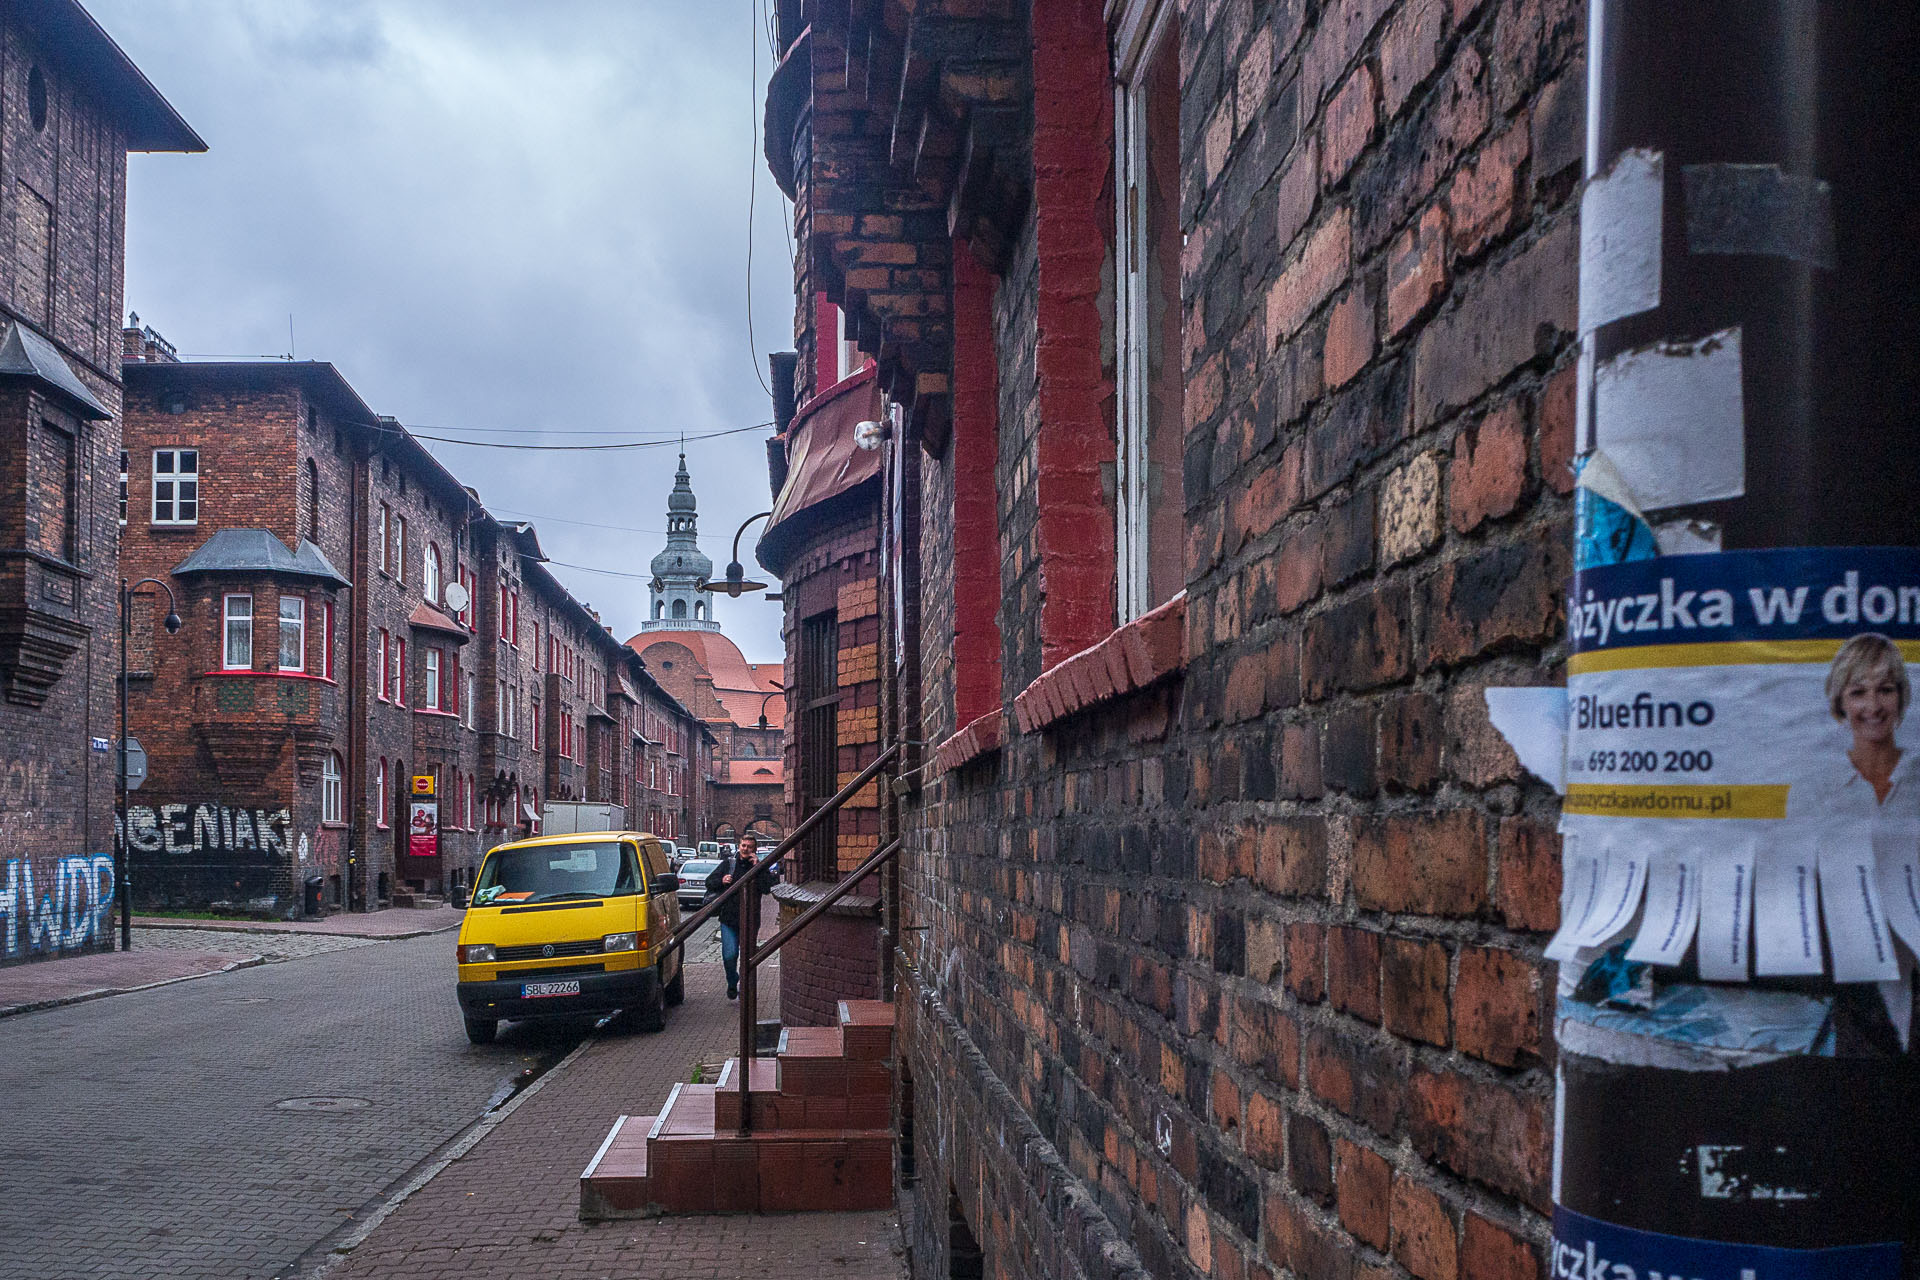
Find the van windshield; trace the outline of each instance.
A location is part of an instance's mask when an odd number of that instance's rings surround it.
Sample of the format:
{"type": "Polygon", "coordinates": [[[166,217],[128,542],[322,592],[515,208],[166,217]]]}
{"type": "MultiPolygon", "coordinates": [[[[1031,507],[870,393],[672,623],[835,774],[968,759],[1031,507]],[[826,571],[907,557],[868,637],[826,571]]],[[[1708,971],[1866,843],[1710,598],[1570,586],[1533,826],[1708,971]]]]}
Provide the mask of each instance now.
{"type": "Polygon", "coordinates": [[[534,903],[573,898],[594,898],[640,892],[639,870],[630,848],[622,842],[601,840],[497,850],[487,860],[476,883],[472,901],[477,906],[534,903]]]}

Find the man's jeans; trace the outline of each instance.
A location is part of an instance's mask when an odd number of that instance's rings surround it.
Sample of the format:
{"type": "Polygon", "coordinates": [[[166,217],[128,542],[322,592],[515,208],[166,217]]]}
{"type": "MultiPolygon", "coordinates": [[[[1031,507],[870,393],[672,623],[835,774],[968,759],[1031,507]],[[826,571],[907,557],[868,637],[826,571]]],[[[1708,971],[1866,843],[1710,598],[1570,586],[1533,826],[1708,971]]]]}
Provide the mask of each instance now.
{"type": "Polygon", "coordinates": [[[720,930],[722,958],[729,995],[733,995],[737,991],[738,983],[737,961],[740,948],[738,931],[734,926],[721,922],[720,930]]]}

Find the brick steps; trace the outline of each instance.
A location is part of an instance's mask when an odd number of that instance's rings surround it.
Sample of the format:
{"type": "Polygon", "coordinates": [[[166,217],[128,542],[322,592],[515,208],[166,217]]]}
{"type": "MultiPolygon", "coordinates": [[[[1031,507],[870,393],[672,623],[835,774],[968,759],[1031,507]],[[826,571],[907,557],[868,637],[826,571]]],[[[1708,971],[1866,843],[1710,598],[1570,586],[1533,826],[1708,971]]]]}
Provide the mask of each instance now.
{"type": "Polygon", "coordinates": [[[619,1117],[580,1180],[580,1218],[587,1221],[672,1214],[840,1210],[887,1207],[892,1201],[892,1146],[891,1117],[893,1009],[886,1001],[841,1001],[838,1027],[784,1029],[776,1057],[750,1060],[748,1082],[755,1127],[748,1137],[739,1137],[739,1061],[729,1058],[716,1084],[676,1084],[663,1110],[655,1117],[619,1117]]]}

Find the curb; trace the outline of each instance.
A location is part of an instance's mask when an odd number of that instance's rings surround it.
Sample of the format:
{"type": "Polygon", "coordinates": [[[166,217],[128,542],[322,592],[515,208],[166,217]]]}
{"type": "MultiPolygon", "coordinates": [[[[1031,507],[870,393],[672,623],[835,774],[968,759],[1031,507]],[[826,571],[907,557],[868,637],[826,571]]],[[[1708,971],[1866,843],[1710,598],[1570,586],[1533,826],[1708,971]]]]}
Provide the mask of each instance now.
{"type": "Polygon", "coordinates": [[[136,918],[133,926],[137,928],[276,935],[350,937],[376,941],[406,940],[438,934],[459,928],[462,921],[454,921],[436,928],[424,928],[400,932],[372,933],[352,930],[315,928],[295,929],[276,927],[267,922],[239,922],[184,920],[165,918],[136,918]]]}
{"type": "Polygon", "coordinates": [[[67,996],[62,996],[23,1004],[0,1006],[0,1019],[75,1004],[97,999],[149,990],[262,965],[266,962],[264,955],[253,955],[237,959],[219,968],[126,987],[102,987],[67,996]]]}

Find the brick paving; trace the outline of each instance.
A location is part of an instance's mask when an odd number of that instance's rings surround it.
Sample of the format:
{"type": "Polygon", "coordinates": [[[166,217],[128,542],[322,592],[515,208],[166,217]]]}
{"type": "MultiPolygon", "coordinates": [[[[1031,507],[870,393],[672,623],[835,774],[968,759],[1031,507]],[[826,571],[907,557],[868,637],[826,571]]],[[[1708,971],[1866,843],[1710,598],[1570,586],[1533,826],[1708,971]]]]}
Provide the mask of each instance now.
{"type": "Polygon", "coordinates": [[[0,967],[0,1018],[219,973],[263,962],[260,954],[248,951],[243,942],[223,939],[212,949],[200,942],[179,948],[89,954],[0,967]]]}
{"type": "Polygon", "coordinates": [[[136,927],[133,931],[133,955],[142,952],[165,951],[244,951],[259,955],[265,962],[276,962],[360,947],[377,945],[384,940],[374,937],[311,933],[260,932],[136,927]]]}
{"type": "MultiPolygon", "coordinates": [[[[688,1003],[674,1012],[663,1035],[601,1038],[525,1100],[490,1133],[405,1202],[345,1258],[320,1260],[306,1272],[333,1280],[413,1280],[615,1276],[637,1280],[718,1280],[746,1276],[799,1280],[901,1280],[906,1274],[896,1216],[890,1212],[777,1215],[719,1215],[588,1224],[578,1221],[578,1178],[618,1114],[655,1114],[676,1080],[685,1080],[693,1064],[717,1062],[730,1054],[737,1038],[735,1006],[726,1001],[719,964],[688,964],[688,1003]]],[[[777,971],[769,967],[762,1013],[777,1015],[777,971]]]]}
{"type": "MultiPolygon", "coordinates": [[[[450,940],[440,936],[363,946],[0,1020],[6,1123],[0,1126],[0,1280],[103,1276],[264,1279],[279,1272],[479,1117],[498,1086],[527,1067],[559,1057],[586,1034],[586,1024],[508,1026],[496,1045],[478,1049],[466,1043],[453,997],[450,940]],[[331,1113],[276,1110],[279,1100],[315,1096],[366,1098],[364,1109],[331,1113]]],[[[185,954],[135,950],[124,958],[176,957],[185,954]]],[[[83,957],[32,968],[80,964],[83,957]]]]}

